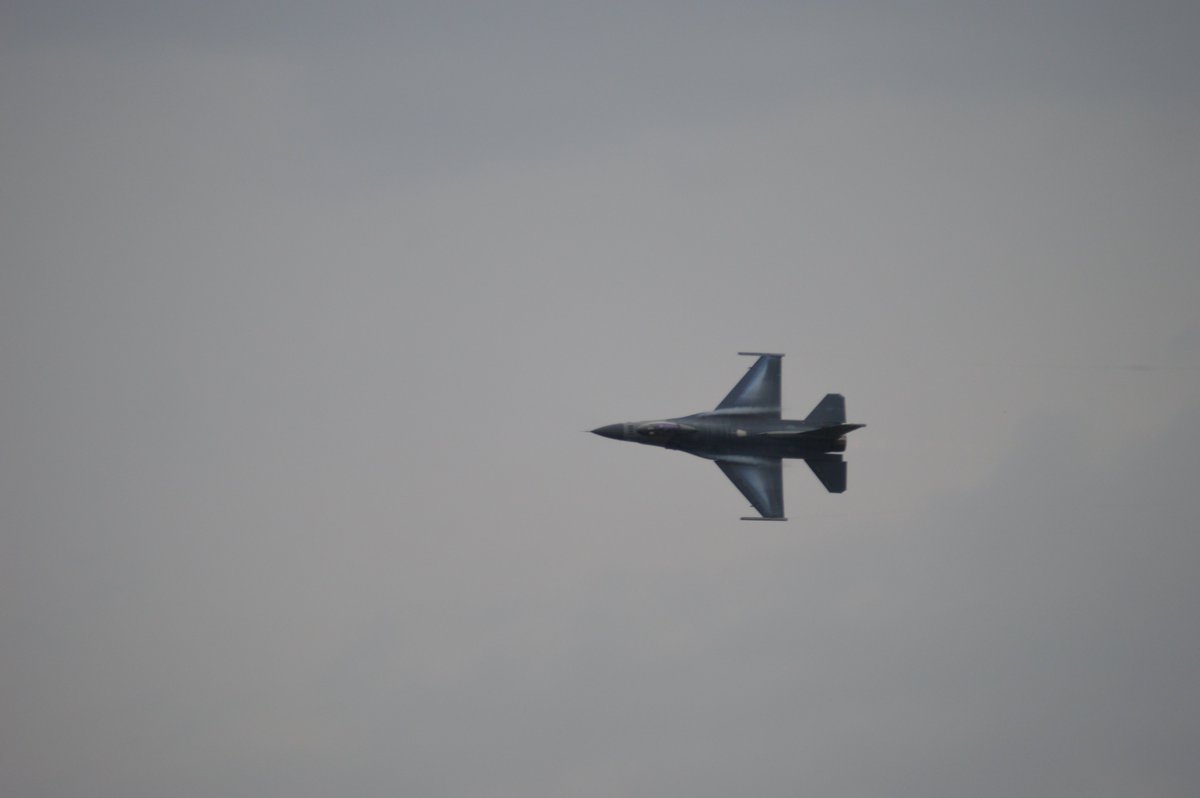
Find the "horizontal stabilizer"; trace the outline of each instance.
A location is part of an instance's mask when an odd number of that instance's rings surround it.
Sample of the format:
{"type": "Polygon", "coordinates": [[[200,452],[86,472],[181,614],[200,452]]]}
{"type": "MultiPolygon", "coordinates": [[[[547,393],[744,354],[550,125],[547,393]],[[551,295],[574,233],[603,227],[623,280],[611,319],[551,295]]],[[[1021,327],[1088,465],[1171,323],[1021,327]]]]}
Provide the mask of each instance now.
{"type": "Polygon", "coordinates": [[[845,493],[847,485],[847,465],[840,455],[831,455],[822,457],[808,458],[806,462],[816,476],[830,493],[845,493]]]}
{"type": "Polygon", "coordinates": [[[845,401],[844,396],[840,394],[827,394],[814,408],[804,420],[806,424],[819,427],[826,427],[845,424],[846,420],[845,401]]]}

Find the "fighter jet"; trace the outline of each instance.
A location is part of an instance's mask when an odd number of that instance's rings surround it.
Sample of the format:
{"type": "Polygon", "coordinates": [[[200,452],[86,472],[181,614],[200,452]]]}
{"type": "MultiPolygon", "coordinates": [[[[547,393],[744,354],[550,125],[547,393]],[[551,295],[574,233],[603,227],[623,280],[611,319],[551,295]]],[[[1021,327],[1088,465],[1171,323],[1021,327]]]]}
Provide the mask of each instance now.
{"type": "Polygon", "coordinates": [[[803,459],[830,493],[843,493],[846,489],[847,468],[841,453],[846,449],[846,434],[866,425],[846,423],[844,396],[828,393],[802,421],[781,419],[781,353],[739,352],[759,359],[714,410],[675,418],[610,424],[591,431],[603,437],[677,450],[714,461],[761,515],[741,519],[787,521],[783,511],[782,458],[803,459]]]}

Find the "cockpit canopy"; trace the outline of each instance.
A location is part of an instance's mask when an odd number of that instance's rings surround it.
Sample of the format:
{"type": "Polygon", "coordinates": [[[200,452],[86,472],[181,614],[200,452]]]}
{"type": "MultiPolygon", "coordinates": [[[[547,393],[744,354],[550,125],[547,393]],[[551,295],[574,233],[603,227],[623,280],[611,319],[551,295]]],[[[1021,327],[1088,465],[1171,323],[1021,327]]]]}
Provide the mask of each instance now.
{"type": "Polygon", "coordinates": [[[640,435],[651,437],[662,437],[679,434],[680,433],[694,431],[694,428],[674,422],[662,421],[654,421],[641,424],[636,427],[636,432],[640,435]]]}

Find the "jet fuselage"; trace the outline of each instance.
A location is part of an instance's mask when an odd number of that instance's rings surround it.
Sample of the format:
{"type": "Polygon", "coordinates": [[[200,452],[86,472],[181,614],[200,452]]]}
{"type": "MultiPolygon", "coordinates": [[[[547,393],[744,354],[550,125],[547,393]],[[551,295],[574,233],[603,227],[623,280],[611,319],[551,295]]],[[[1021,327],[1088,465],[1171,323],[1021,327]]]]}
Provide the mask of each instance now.
{"type": "Polygon", "coordinates": [[[846,423],[845,400],[841,394],[827,394],[804,420],[781,419],[781,354],[742,352],[759,358],[714,410],[666,419],[611,424],[591,430],[602,437],[681,451],[713,461],[759,512],[762,520],[784,520],[781,461],[785,458],[803,459],[830,494],[846,491],[847,469],[841,453],[846,449],[846,434],[865,425],[846,423]]]}
{"type": "Polygon", "coordinates": [[[599,436],[681,451],[709,459],[722,459],[739,455],[755,457],[808,458],[817,454],[846,451],[846,433],[863,426],[856,424],[843,424],[826,428],[806,424],[801,420],[789,420],[717,411],[666,419],[612,424],[593,430],[599,436]]]}

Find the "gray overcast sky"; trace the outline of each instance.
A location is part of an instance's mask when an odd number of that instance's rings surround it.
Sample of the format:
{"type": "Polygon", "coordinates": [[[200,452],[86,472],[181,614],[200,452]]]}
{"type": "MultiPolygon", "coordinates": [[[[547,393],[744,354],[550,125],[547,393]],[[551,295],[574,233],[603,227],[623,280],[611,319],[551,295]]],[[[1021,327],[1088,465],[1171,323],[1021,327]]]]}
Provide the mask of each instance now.
{"type": "Polygon", "coordinates": [[[1193,797],[1200,772],[1200,212],[1200,14],[1193,3],[474,3],[8,2],[0,12],[0,790],[13,797],[510,796],[1193,797]],[[710,409],[743,373],[742,350],[784,351],[784,409],[799,417],[827,391],[845,392],[853,421],[849,494],[830,497],[800,464],[785,471],[790,524],[740,524],[746,502],[709,462],[582,435],[601,423],[710,409]]]}

